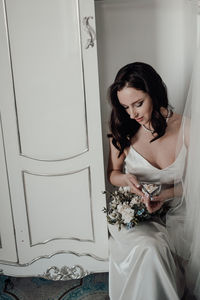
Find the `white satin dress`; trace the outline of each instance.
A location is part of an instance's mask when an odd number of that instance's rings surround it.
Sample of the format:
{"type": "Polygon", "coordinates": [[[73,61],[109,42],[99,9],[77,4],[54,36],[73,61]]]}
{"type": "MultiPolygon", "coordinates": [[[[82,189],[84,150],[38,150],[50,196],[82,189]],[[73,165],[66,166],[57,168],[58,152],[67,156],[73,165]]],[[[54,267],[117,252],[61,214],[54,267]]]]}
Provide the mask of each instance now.
{"type": "MultiPolygon", "coordinates": [[[[172,209],[172,214],[171,218],[175,217],[174,220],[174,225],[170,234],[166,227],[164,222],[158,218],[154,220],[141,223],[133,228],[128,230],[124,227],[119,231],[116,225],[109,225],[110,236],[109,241],[110,250],[109,271],[109,295],[111,300],[178,300],[183,296],[184,290],[184,280],[183,271],[179,262],[176,253],[172,236],[176,241],[176,217],[172,209]]],[[[186,156],[186,148],[184,143],[175,162],[165,169],[160,170],[152,165],[132,147],[130,149],[125,161],[125,172],[135,174],[139,182],[146,182],[161,183],[164,188],[167,188],[168,184],[173,184],[174,180],[174,173],[178,174],[176,179],[178,182],[181,177],[183,172],[182,163],[186,156]]],[[[181,205],[172,198],[169,202],[172,207],[177,207],[181,205]]],[[[170,219],[170,215],[166,218],[170,219]]]]}

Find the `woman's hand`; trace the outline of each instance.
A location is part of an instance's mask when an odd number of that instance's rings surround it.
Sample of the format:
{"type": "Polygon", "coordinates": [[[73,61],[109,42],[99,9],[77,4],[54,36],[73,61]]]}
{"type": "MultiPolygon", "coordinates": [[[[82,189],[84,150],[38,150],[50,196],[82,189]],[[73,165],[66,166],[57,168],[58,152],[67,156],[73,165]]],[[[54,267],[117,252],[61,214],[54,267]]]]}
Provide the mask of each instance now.
{"type": "Polygon", "coordinates": [[[162,206],[164,202],[162,201],[157,201],[153,200],[155,201],[150,200],[150,197],[145,195],[142,199],[142,201],[145,205],[149,213],[153,213],[160,209],[162,206]]]}
{"type": "Polygon", "coordinates": [[[168,189],[166,189],[161,191],[161,192],[158,196],[154,196],[154,197],[150,199],[150,197],[146,196],[145,196],[142,198],[143,204],[144,202],[149,213],[151,213],[155,212],[161,208],[165,201],[170,199],[173,198],[174,194],[174,189],[172,188],[168,189]]]}
{"type": "Polygon", "coordinates": [[[137,179],[135,175],[127,173],[128,174],[123,174],[123,182],[124,184],[122,185],[129,186],[130,188],[130,192],[133,193],[137,194],[139,196],[144,197],[144,193],[141,190],[141,186],[137,179]]]}
{"type": "Polygon", "coordinates": [[[160,194],[157,196],[153,196],[152,200],[150,201],[155,202],[159,201],[164,202],[174,197],[174,188],[171,188],[167,189],[161,190],[160,194]]]}

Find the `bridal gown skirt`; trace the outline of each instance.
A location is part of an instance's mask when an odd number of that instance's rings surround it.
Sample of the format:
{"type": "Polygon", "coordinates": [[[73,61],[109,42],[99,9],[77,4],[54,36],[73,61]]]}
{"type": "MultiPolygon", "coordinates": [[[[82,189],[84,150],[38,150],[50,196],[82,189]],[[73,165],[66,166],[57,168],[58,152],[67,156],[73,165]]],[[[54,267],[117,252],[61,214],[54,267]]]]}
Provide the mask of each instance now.
{"type": "Polygon", "coordinates": [[[124,227],[119,231],[116,225],[109,225],[109,230],[111,235],[109,241],[110,250],[109,273],[109,295],[111,300],[178,300],[183,296],[184,290],[184,277],[179,263],[177,257],[172,250],[174,245],[170,245],[168,233],[165,227],[160,223],[153,221],[148,222],[144,222],[128,230],[124,227]]]}

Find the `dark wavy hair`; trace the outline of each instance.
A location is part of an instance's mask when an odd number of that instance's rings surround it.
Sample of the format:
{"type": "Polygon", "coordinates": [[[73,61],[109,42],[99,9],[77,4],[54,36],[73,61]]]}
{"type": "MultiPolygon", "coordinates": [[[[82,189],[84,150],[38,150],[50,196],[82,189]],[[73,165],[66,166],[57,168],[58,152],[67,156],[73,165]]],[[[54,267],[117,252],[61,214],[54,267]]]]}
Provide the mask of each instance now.
{"type": "Polygon", "coordinates": [[[152,126],[157,136],[153,138],[150,142],[152,142],[164,135],[166,130],[167,125],[166,120],[161,113],[160,110],[161,107],[168,108],[169,106],[167,93],[167,89],[165,84],[157,72],[148,64],[141,62],[135,62],[126,65],[119,70],[113,83],[108,90],[108,94],[109,98],[112,108],[110,120],[110,128],[111,134],[108,134],[108,137],[112,137],[112,142],[115,147],[119,150],[119,156],[122,154],[125,148],[131,146],[131,139],[136,133],[141,125],[136,121],[130,118],[129,115],[124,108],[120,103],[116,93],[121,90],[125,87],[132,87],[138,90],[140,90],[146,93],[150,96],[152,100],[153,108],[151,119],[152,126]]]}

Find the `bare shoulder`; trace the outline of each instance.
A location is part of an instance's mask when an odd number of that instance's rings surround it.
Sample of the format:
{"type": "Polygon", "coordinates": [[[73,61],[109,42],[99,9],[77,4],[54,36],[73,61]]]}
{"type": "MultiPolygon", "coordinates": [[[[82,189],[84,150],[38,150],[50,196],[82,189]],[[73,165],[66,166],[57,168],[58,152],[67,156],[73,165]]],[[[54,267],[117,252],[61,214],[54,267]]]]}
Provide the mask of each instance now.
{"type": "Polygon", "coordinates": [[[172,125],[174,129],[175,130],[179,132],[180,129],[182,133],[180,134],[183,134],[185,144],[188,148],[189,142],[189,138],[190,124],[190,120],[189,118],[184,116],[180,114],[174,113],[172,117],[171,123],[171,127],[172,125]],[[183,133],[182,131],[183,129],[183,133]]]}
{"type": "Polygon", "coordinates": [[[182,115],[174,112],[171,118],[169,119],[171,119],[171,123],[175,126],[180,127],[182,120],[182,115]]]}
{"type": "Polygon", "coordinates": [[[168,129],[170,132],[177,133],[179,130],[181,126],[182,120],[182,115],[176,113],[172,113],[174,114],[169,118],[168,123],[168,129]]]}

